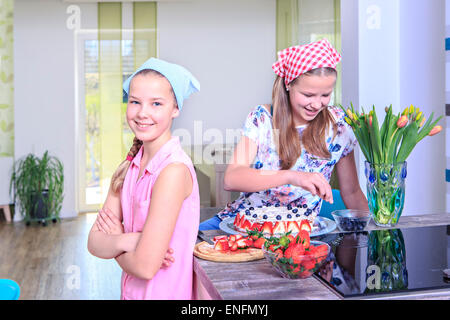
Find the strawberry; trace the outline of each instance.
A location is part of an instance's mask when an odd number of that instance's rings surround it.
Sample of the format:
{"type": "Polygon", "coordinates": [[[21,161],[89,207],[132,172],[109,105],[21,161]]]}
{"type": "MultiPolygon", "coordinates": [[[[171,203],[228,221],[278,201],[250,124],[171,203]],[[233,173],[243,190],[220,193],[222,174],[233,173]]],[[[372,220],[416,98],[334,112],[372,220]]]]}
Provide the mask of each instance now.
{"type": "Polygon", "coordinates": [[[215,236],[213,239],[214,242],[218,242],[217,241],[225,239],[226,241],[227,237],[226,235],[221,235],[219,236],[215,236]]]}
{"type": "Polygon", "coordinates": [[[259,238],[253,242],[253,247],[258,248],[262,248],[265,243],[267,240],[267,239],[260,237],[262,238],[259,238]]]}
{"type": "Polygon", "coordinates": [[[266,221],[262,226],[261,231],[264,234],[272,235],[273,233],[273,226],[271,222],[266,221]]]}
{"type": "Polygon", "coordinates": [[[231,240],[231,242],[235,242],[236,240],[236,239],[235,235],[230,235],[228,238],[229,243],[231,240]]]}
{"type": "Polygon", "coordinates": [[[303,245],[301,244],[296,244],[291,247],[293,247],[292,252],[292,258],[294,263],[300,263],[303,258],[302,256],[304,255],[305,251],[305,249],[303,245]]]}
{"type": "Polygon", "coordinates": [[[234,234],[236,241],[243,238],[244,236],[241,234],[236,234],[235,236],[234,234]]]}
{"type": "Polygon", "coordinates": [[[241,228],[245,230],[251,230],[251,225],[249,221],[247,220],[245,220],[243,224],[242,222],[241,228]]]}
{"type": "Polygon", "coordinates": [[[247,220],[245,217],[245,215],[243,215],[240,220],[239,224],[240,225],[236,226],[242,229],[244,224],[247,220]]]}
{"type": "Polygon", "coordinates": [[[305,230],[300,230],[300,231],[297,237],[299,239],[298,242],[298,243],[302,243],[305,248],[309,248],[310,244],[310,233],[305,230]]]}
{"type": "Polygon", "coordinates": [[[235,226],[239,226],[240,224],[241,217],[239,213],[237,213],[235,219],[233,223],[235,226]]]}
{"type": "Polygon", "coordinates": [[[283,234],[281,233],[286,233],[286,225],[283,221],[280,221],[276,222],[273,229],[273,234],[278,233],[283,234]]]}
{"type": "Polygon", "coordinates": [[[308,257],[309,258],[304,259],[302,263],[302,264],[306,270],[310,270],[314,268],[316,263],[317,262],[313,259],[308,257]]]}
{"type": "Polygon", "coordinates": [[[251,229],[253,231],[260,231],[262,226],[262,225],[256,222],[252,224],[251,229]]]}
{"type": "Polygon", "coordinates": [[[236,241],[237,247],[240,248],[246,248],[248,247],[247,242],[247,240],[245,239],[240,239],[236,241]]]}
{"type": "Polygon", "coordinates": [[[214,248],[216,250],[225,252],[229,250],[229,246],[228,241],[223,239],[216,242],[214,248]]]}
{"type": "Polygon", "coordinates": [[[294,245],[290,245],[285,251],[284,253],[284,257],[290,259],[288,258],[292,258],[292,254],[294,250],[294,245]]]}
{"type": "Polygon", "coordinates": [[[253,246],[253,242],[255,242],[250,238],[246,238],[248,239],[245,239],[247,246],[248,247],[252,247],[253,246]]]}
{"type": "Polygon", "coordinates": [[[276,248],[275,250],[275,247],[278,246],[273,244],[269,246],[268,250],[274,252],[275,252],[276,248]]]}
{"type": "Polygon", "coordinates": [[[236,251],[238,248],[238,246],[236,242],[233,242],[229,243],[230,252],[231,251],[236,251]]]}
{"type": "Polygon", "coordinates": [[[289,238],[290,243],[292,243],[296,241],[295,237],[291,234],[290,234],[288,235],[287,236],[288,240],[289,238]]]}
{"type": "Polygon", "coordinates": [[[275,253],[274,251],[276,257],[275,261],[277,261],[281,258],[283,258],[283,251],[281,249],[277,249],[276,251],[275,249],[275,253]]]}
{"type": "Polygon", "coordinates": [[[323,244],[322,245],[316,246],[315,249],[316,256],[326,256],[328,252],[328,248],[327,245],[323,244]]]}
{"type": "Polygon", "coordinates": [[[311,225],[309,221],[305,219],[303,219],[300,224],[300,230],[305,230],[310,233],[311,233],[312,228],[311,225]]]}
{"type": "Polygon", "coordinates": [[[299,233],[300,229],[300,228],[297,222],[295,221],[288,221],[287,224],[287,232],[291,231],[291,233],[295,234],[299,233]]]}

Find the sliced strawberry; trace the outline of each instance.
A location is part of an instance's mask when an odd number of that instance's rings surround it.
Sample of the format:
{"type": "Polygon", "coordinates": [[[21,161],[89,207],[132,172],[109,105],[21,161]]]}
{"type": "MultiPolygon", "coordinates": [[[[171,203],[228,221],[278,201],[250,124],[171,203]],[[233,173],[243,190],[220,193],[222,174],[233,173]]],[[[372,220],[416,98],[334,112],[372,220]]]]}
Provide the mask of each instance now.
{"type": "Polygon", "coordinates": [[[230,251],[236,251],[238,248],[238,246],[236,242],[232,242],[230,246],[230,251]]]}
{"type": "Polygon", "coordinates": [[[259,238],[255,241],[253,243],[253,247],[258,248],[262,248],[267,240],[266,239],[261,237],[262,238],[259,238]]]}
{"type": "Polygon", "coordinates": [[[213,239],[214,242],[221,240],[227,239],[227,236],[225,235],[221,235],[219,236],[215,236],[213,239]]]}
{"type": "Polygon", "coordinates": [[[262,226],[261,231],[264,234],[272,235],[273,233],[273,226],[271,222],[266,221],[262,226]]]}
{"type": "Polygon", "coordinates": [[[245,215],[242,215],[241,220],[240,218],[239,224],[240,225],[236,226],[242,229],[244,222],[248,220],[246,219],[245,215]]]}
{"type": "Polygon", "coordinates": [[[236,239],[236,235],[230,235],[228,238],[229,243],[230,241],[234,242],[238,239],[236,239]]]}
{"type": "Polygon", "coordinates": [[[279,233],[281,234],[286,233],[286,226],[285,222],[281,221],[277,221],[279,222],[276,222],[273,228],[273,233],[279,233]]]}
{"type": "Polygon", "coordinates": [[[221,251],[225,252],[229,250],[228,240],[220,240],[218,241],[217,241],[214,247],[215,250],[221,251]]]}
{"type": "Polygon", "coordinates": [[[237,247],[240,248],[246,248],[248,247],[246,239],[240,239],[236,241],[237,247]]]}
{"type": "Polygon", "coordinates": [[[251,227],[251,230],[254,231],[260,231],[262,226],[262,225],[256,222],[254,222],[251,227]]]}
{"type": "Polygon", "coordinates": [[[235,237],[236,241],[240,239],[244,238],[244,236],[240,234],[236,234],[235,237]]]}
{"type": "Polygon", "coordinates": [[[305,230],[310,233],[311,233],[312,228],[310,222],[308,220],[304,219],[303,219],[300,224],[300,230],[305,230]]]}
{"type": "Polygon", "coordinates": [[[300,229],[300,228],[297,222],[295,221],[288,221],[287,224],[287,232],[291,231],[291,234],[295,234],[299,233],[300,229]]]}
{"type": "Polygon", "coordinates": [[[247,220],[245,220],[241,227],[242,229],[247,230],[251,230],[251,225],[249,221],[247,220]]]}
{"type": "Polygon", "coordinates": [[[253,245],[253,240],[250,238],[246,238],[245,241],[247,245],[247,247],[252,247],[253,245]]]}
{"type": "Polygon", "coordinates": [[[237,213],[235,219],[233,223],[235,226],[239,226],[240,224],[241,217],[239,213],[237,213]]]}

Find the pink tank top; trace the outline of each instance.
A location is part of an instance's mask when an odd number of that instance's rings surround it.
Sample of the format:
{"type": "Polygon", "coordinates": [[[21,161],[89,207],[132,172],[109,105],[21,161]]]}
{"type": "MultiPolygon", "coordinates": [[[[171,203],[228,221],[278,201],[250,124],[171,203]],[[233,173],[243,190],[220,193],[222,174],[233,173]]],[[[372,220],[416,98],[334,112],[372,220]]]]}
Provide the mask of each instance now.
{"type": "Polygon", "coordinates": [[[174,250],[173,256],[175,260],[170,267],[160,269],[151,280],[140,279],[123,272],[121,280],[121,299],[127,300],[131,299],[146,300],[150,299],[169,300],[182,300],[192,299],[193,273],[193,251],[197,236],[200,216],[200,203],[198,186],[196,174],[191,160],[181,147],[178,137],[173,137],[165,143],[148,164],[139,181],[137,181],[140,169],[140,165],[143,149],[142,147],[139,152],[133,160],[126,175],[121,194],[121,200],[124,228],[125,232],[142,232],[149,211],[151,192],[160,172],[169,164],[175,162],[182,162],[189,168],[193,182],[192,193],[183,202],[169,246],[174,250]]]}

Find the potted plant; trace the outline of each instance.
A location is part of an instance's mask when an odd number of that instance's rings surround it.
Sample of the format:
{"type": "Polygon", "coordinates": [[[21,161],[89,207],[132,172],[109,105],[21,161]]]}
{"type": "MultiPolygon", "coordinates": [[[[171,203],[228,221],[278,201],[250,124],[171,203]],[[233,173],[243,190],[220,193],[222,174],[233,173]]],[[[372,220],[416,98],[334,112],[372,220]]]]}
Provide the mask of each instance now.
{"type": "Polygon", "coordinates": [[[33,154],[29,154],[15,162],[10,182],[10,194],[14,188],[14,203],[18,198],[18,210],[25,218],[26,225],[29,225],[31,221],[36,221],[41,222],[45,226],[48,220],[55,222],[59,219],[59,215],[64,197],[63,192],[64,179],[63,172],[63,166],[61,162],[58,158],[49,155],[47,150],[41,158],[37,157],[33,154]]]}

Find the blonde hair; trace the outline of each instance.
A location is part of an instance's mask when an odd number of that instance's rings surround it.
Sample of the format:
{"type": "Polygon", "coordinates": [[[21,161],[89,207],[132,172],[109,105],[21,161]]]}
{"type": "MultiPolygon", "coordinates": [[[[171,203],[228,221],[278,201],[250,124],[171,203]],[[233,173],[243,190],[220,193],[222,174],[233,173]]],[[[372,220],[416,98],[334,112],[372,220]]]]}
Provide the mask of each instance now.
{"type": "MultiPolygon", "coordinates": [[[[334,133],[333,140],[337,132],[337,126],[335,121],[328,108],[324,108],[313,120],[309,122],[300,139],[299,134],[295,126],[288,92],[284,83],[284,79],[278,76],[274,82],[272,95],[273,113],[273,127],[276,133],[275,142],[280,160],[280,166],[282,170],[290,169],[301,155],[302,147],[311,154],[323,158],[330,158],[331,156],[326,144],[325,137],[331,124],[334,133]]],[[[337,76],[336,70],[332,68],[320,68],[311,70],[300,76],[326,76],[333,75],[337,76]]],[[[293,84],[300,78],[297,78],[290,83],[293,84]]]]}
{"type": "MultiPolygon", "coordinates": [[[[114,193],[118,193],[121,191],[126,175],[131,163],[131,161],[127,159],[122,162],[118,167],[113,175],[111,179],[111,183],[110,188],[114,193]]],[[[135,137],[134,136],[133,143],[126,157],[134,158],[137,154],[142,146],[143,142],[135,137]]],[[[139,75],[145,76],[146,75],[154,75],[159,76],[166,79],[161,73],[155,70],[151,69],[144,69],[134,75],[133,79],[139,75]]],[[[176,98],[172,86],[171,89],[175,107],[178,107],[176,98]]],[[[130,91],[131,89],[131,81],[130,83],[130,91]]]]}
{"type": "MultiPolygon", "coordinates": [[[[123,186],[123,183],[129,167],[130,167],[131,161],[127,159],[122,162],[116,170],[112,177],[111,182],[111,190],[115,193],[119,193],[123,186]]],[[[128,153],[127,156],[133,158],[136,156],[140,149],[142,145],[142,141],[137,139],[136,136],[133,140],[133,144],[128,153]]]]}

